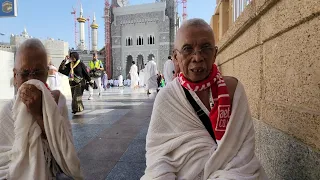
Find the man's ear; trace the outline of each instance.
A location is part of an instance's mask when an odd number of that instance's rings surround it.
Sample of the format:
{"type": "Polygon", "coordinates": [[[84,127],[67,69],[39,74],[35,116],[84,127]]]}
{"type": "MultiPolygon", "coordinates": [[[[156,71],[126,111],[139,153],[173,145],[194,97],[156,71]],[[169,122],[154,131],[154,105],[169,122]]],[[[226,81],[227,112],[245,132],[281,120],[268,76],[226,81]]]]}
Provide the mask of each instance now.
{"type": "Polygon", "coordinates": [[[178,64],[177,54],[175,50],[172,52],[172,59],[175,65],[179,65],[178,64]]]}
{"type": "Polygon", "coordinates": [[[214,64],[215,63],[218,52],[218,48],[216,45],[214,48],[214,55],[212,60],[212,64],[214,64]]]}

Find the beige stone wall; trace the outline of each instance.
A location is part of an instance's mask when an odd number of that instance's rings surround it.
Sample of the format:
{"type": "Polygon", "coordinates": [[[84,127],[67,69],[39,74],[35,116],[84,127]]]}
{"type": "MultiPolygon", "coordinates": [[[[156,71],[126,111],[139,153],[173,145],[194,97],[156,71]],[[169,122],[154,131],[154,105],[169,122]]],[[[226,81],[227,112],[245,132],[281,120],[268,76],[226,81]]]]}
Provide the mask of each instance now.
{"type": "MultiPolygon", "coordinates": [[[[224,75],[231,75],[237,77],[245,86],[253,116],[261,123],[265,123],[268,127],[276,129],[296,139],[319,154],[320,146],[320,0],[254,0],[231,26],[218,43],[219,51],[217,59],[217,63],[224,75]]],[[[259,134],[259,126],[255,129],[259,134]]],[[[263,146],[260,141],[257,146],[263,146]]],[[[320,159],[316,159],[319,164],[320,159]]],[[[273,149],[269,149],[271,153],[273,149]]]]}

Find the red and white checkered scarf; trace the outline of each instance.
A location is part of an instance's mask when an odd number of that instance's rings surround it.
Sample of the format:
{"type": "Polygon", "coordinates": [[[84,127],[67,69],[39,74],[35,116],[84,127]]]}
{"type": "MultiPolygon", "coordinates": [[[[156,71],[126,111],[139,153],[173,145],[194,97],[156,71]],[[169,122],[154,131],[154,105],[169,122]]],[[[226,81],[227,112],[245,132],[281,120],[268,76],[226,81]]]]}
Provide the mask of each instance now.
{"type": "Polygon", "coordinates": [[[214,106],[211,110],[209,116],[215,136],[217,140],[221,140],[225,132],[230,118],[231,112],[231,106],[229,94],[224,80],[216,65],[214,64],[211,72],[208,78],[199,83],[195,83],[191,82],[184,77],[183,73],[180,73],[178,79],[182,86],[189,90],[194,92],[206,90],[207,88],[211,88],[212,95],[214,102],[214,106]]]}

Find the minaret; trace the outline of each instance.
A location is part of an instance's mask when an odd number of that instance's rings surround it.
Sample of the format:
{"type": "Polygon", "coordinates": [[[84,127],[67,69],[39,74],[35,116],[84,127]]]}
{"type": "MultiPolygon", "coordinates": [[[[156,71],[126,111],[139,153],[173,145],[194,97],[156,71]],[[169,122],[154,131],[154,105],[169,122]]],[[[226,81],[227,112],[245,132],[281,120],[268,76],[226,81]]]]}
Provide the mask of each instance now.
{"type": "Polygon", "coordinates": [[[91,37],[92,35],[92,51],[96,52],[97,51],[98,35],[98,30],[97,30],[99,26],[98,25],[96,22],[96,19],[95,14],[94,12],[93,21],[91,25],[92,31],[91,37]]]}
{"type": "Polygon", "coordinates": [[[24,26],[24,31],[22,32],[22,36],[26,38],[29,38],[29,36],[25,27],[24,26]]]}
{"type": "Polygon", "coordinates": [[[82,5],[81,3],[80,12],[80,16],[81,17],[77,18],[77,20],[79,23],[80,40],[80,41],[78,45],[78,49],[83,51],[84,50],[86,49],[85,44],[85,24],[86,20],[83,16],[83,12],[82,5]]]}

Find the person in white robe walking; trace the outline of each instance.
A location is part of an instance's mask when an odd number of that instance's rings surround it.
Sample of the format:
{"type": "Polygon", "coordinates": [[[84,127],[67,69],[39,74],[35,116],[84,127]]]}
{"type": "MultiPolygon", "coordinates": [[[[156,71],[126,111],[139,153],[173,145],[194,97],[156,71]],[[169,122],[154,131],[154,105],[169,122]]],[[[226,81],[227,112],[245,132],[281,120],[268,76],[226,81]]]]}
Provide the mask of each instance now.
{"type": "Polygon", "coordinates": [[[147,94],[151,94],[150,91],[150,89],[158,89],[158,85],[157,80],[158,74],[157,65],[153,57],[147,64],[145,68],[145,75],[147,94]]]}
{"type": "Polygon", "coordinates": [[[123,87],[124,85],[123,76],[121,75],[119,75],[118,79],[119,83],[119,87],[123,87]]]}
{"type": "Polygon", "coordinates": [[[136,64],[135,65],[135,61],[132,61],[132,65],[129,72],[131,80],[131,87],[132,89],[136,89],[138,86],[139,79],[138,72],[138,68],[136,64]]]}
{"type": "Polygon", "coordinates": [[[168,60],[165,62],[163,72],[164,77],[165,81],[165,85],[166,84],[172,81],[174,76],[175,71],[175,67],[173,62],[170,55],[169,57],[168,55],[168,60]]]}
{"type": "Polygon", "coordinates": [[[145,69],[141,69],[139,73],[139,85],[140,87],[144,87],[145,85],[145,69]]]}

